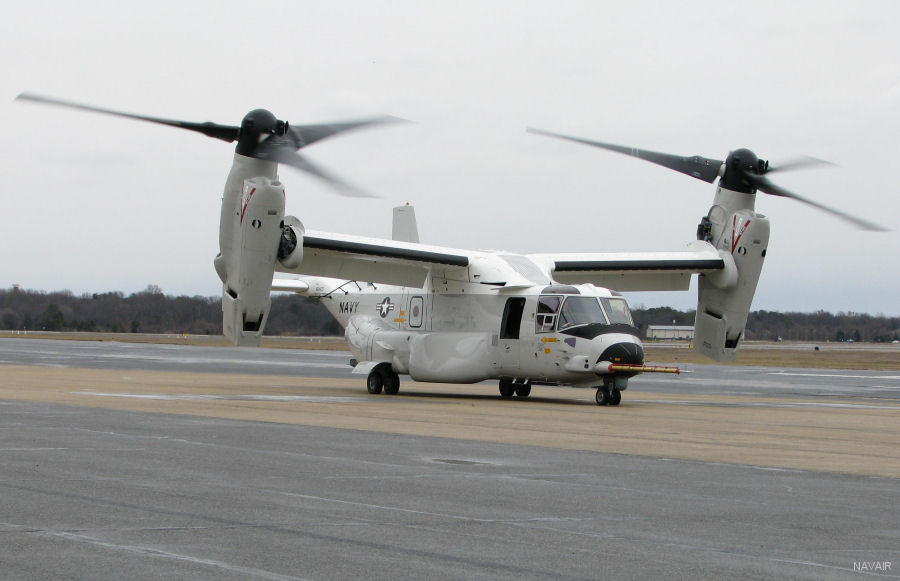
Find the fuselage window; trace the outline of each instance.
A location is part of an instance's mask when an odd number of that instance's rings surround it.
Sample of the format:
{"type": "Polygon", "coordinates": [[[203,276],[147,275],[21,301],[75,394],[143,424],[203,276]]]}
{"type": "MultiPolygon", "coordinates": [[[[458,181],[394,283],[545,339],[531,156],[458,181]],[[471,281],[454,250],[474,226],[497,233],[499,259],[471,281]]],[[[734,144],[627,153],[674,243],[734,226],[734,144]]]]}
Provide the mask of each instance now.
{"type": "Polygon", "coordinates": [[[556,317],[561,301],[561,297],[557,296],[542,296],[539,298],[535,322],[535,331],[539,333],[544,332],[552,332],[554,328],[556,317]]]}
{"type": "Polygon", "coordinates": [[[576,326],[594,323],[607,324],[607,320],[596,297],[574,296],[570,296],[565,299],[559,314],[558,330],[562,330],[576,326]]]}
{"type": "Polygon", "coordinates": [[[420,328],[423,322],[424,308],[424,298],[420,296],[413,296],[410,300],[408,324],[413,328],[420,328]]]}
{"type": "Polygon", "coordinates": [[[634,324],[629,308],[625,300],[620,298],[600,298],[600,301],[604,308],[611,324],[625,324],[633,326],[634,324]]]}

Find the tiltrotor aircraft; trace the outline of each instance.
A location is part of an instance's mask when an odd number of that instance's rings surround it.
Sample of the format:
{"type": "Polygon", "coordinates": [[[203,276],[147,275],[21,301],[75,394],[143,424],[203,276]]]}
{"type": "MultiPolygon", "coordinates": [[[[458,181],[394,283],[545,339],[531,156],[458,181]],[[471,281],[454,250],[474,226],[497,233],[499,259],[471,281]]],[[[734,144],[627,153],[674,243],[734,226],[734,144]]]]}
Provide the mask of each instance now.
{"type": "Polygon", "coordinates": [[[369,394],[398,394],[400,374],[421,382],[472,383],[495,379],[502,397],[528,397],[532,384],[596,388],[597,404],[618,405],[631,377],[645,372],[673,372],[677,369],[646,366],[641,342],[622,291],[687,290],[692,274],[700,274],[695,327],[695,348],[717,361],[732,361],[740,343],[768,245],[769,219],[755,211],[756,191],[797,199],[870,230],[880,227],[798,196],[770,182],[767,173],[822,162],[809,157],[775,168],[745,148],[732,151],[725,160],[668,155],[534,130],[529,131],[628,154],[717,185],[711,209],[701,219],[694,239],[680,250],[666,252],[523,254],[474,251],[420,244],[412,206],[395,208],[393,240],[307,230],[298,218],[285,215],[285,189],[278,177],[278,163],[287,164],[328,181],[346,195],[364,194],[300,156],[298,149],[349,129],[396,120],[386,117],[341,123],[293,126],[262,109],[247,113],[240,126],[184,122],[113,111],[25,93],[17,99],[97,112],[183,128],[237,144],[232,167],[224,188],[215,270],[222,280],[223,333],[239,346],[258,346],[266,324],[273,289],[318,297],[346,330],[346,338],[357,362],[352,373],[365,375],[369,394]],[[276,272],[303,275],[295,280],[272,279],[276,272]]]}

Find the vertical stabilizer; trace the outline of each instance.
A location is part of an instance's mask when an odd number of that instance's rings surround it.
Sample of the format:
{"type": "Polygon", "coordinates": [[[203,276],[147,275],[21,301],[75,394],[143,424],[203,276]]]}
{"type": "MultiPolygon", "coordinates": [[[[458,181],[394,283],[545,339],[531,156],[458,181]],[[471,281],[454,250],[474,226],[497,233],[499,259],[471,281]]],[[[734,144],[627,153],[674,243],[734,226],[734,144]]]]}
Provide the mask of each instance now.
{"type": "Polygon", "coordinates": [[[408,204],[396,207],[393,210],[392,239],[396,241],[419,243],[419,238],[415,214],[414,207],[408,204]]]}

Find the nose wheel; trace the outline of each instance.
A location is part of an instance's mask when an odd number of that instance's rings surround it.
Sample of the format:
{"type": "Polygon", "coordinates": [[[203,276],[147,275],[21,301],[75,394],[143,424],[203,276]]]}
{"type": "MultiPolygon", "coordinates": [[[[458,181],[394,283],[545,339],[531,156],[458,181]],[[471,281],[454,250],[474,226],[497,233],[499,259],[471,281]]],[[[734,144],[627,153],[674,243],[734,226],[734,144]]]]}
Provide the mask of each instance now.
{"type": "Polygon", "coordinates": [[[621,391],[615,387],[601,386],[597,388],[595,398],[597,405],[604,406],[608,405],[617,406],[621,403],[621,391]]]}
{"type": "Polygon", "coordinates": [[[609,405],[614,406],[618,406],[621,402],[622,395],[620,390],[613,387],[610,391],[610,398],[609,405]]]}

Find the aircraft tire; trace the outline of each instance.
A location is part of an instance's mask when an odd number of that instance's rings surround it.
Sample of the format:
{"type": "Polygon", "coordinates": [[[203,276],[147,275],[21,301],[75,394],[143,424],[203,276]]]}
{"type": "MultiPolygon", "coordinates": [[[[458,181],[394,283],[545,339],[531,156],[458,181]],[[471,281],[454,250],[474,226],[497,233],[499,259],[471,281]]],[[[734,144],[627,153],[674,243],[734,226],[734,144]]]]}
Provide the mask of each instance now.
{"type": "Polygon", "coordinates": [[[609,405],[614,406],[618,406],[621,402],[622,395],[619,389],[612,388],[610,391],[610,396],[609,405]]]}
{"type": "Polygon", "coordinates": [[[376,395],[381,394],[384,387],[384,382],[382,373],[377,369],[373,369],[369,374],[367,378],[367,390],[369,394],[376,395]]]}
{"type": "Polygon", "coordinates": [[[500,380],[499,385],[499,391],[502,398],[510,398],[514,395],[515,391],[515,387],[511,381],[507,380],[500,380]]]}
{"type": "Polygon", "coordinates": [[[526,383],[528,384],[520,385],[515,387],[515,392],[516,396],[524,398],[529,396],[531,392],[531,383],[526,383]]]}
{"type": "Polygon", "coordinates": [[[607,387],[603,386],[597,388],[595,396],[595,400],[597,405],[604,406],[609,405],[611,397],[610,391],[607,387]]]}
{"type": "Polygon", "coordinates": [[[384,393],[388,395],[395,395],[399,392],[400,384],[400,380],[398,374],[388,367],[385,367],[383,377],[384,393]]]}

